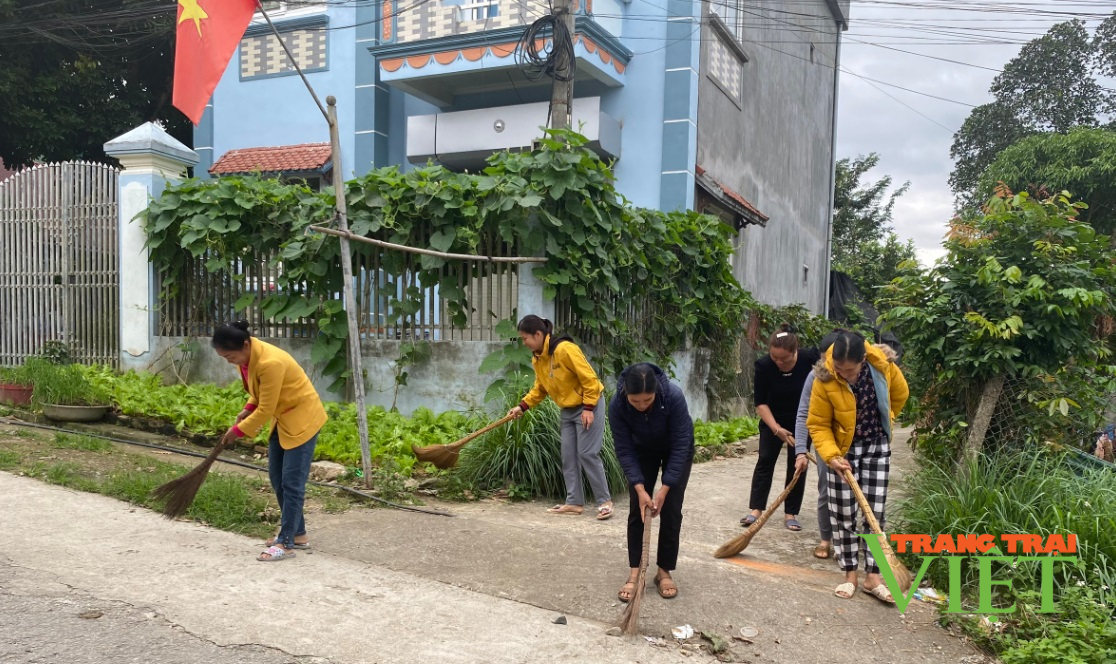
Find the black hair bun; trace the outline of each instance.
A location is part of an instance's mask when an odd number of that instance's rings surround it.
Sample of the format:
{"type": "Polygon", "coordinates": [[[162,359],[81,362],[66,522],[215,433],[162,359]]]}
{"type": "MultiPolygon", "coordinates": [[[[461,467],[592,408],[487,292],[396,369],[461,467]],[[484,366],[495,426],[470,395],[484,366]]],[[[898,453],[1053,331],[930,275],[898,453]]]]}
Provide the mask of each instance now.
{"type": "Polygon", "coordinates": [[[243,319],[230,323],[231,326],[241,330],[247,333],[250,333],[250,325],[248,321],[243,319]]]}

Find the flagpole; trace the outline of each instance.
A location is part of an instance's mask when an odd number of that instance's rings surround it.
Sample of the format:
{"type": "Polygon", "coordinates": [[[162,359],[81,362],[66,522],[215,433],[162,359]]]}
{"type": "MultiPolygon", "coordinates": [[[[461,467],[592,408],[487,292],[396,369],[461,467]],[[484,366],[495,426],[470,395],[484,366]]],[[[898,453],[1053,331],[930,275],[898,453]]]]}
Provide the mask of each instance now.
{"type": "Polygon", "coordinates": [[[336,113],[336,99],[332,96],[327,96],[328,112],[325,108],[290,50],[261,4],[257,2],[259,10],[324,117],[329,127],[334,192],[335,196],[335,217],[343,234],[339,236],[343,277],[343,295],[348,327],[349,351],[352,370],[351,379],[355,398],[365,486],[371,488],[371,470],[369,437],[365,401],[364,376],[355,297],[353,290],[352,257],[347,219],[347,211],[338,124],[336,113]]]}

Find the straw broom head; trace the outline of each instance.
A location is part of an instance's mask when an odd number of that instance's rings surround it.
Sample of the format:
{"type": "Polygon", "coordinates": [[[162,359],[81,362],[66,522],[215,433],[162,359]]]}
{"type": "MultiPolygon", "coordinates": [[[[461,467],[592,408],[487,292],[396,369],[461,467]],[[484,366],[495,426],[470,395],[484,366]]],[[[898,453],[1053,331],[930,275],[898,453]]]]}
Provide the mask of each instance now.
{"type": "Polygon", "coordinates": [[[447,469],[456,466],[459,458],[459,452],[462,445],[435,445],[423,447],[419,447],[412,445],[412,450],[416,458],[421,461],[430,463],[440,469],[447,469]]]}
{"type": "Polygon", "coordinates": [[[725,543],[713,553],[716,558],[728,558],[741,552],[749,545],[752,539],[770,518],[776,510],[787,498],[795,486],[802,472],[797,470],[790,484],[788,484],[773,504],[754,522],[750,525],[744,533],[725,543]]]}
{"type": "Polygon", "coordinates": [[[181,477],[166,483],[154,489],[151,495],[156,500],[166,500],[161,511],[166,518],[173,519],[180,517],[187,511],[193,502],[211,467],[225,447],[219,443],[199,465],[181,477]]]}
{"type": "Polygon", "coordinates": [[[506,416],[468,435],[453,443],[442,445],[435,445],[420,447],[412,445],[412,450],[418,461],[429,462],[441,469],[447,469],[453,467],[457,464],[460,449],[466,444],[481,435],[515,418],[511,415],[506,416]]]}
{"type": "Polygon", "coordinates": [[[623,634],[627,636],[635,636],[638,632],[638,620],[642,598],[645,592],[646,580],[646,574],[648,565],[652,518],[649,507],[644,510],[644,529],[640,567],[636,582],[635,592],[623,611],[619,625],[623,634]]]}

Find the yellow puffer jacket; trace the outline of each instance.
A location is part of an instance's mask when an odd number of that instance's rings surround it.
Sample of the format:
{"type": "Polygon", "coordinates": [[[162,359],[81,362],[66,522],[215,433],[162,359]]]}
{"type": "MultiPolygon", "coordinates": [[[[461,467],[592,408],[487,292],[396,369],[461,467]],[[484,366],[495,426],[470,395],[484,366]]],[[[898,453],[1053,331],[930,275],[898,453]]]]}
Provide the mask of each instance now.
{"type": "Polygon", "coordinates": [[[279,430],[280,446],[284,449],[292,449],[305,443],[322,428],[328,418],[319,396],[303,369],[286,351],[253,337],[251,342],[246,389],[250,396],[247,407],[254,408],[249,416],[237,425],[240,431],[249,437],[255,436],[269,419],[279,430]]]}
{"type": "Polygon", "coordinates": [[[572,408],[583,406],[591,412],[602,398],[603,386],[592,367],[586,359],[581,349],[571,341],[560,341],[554,349],[553,356],[550,352],[550,344],[551,336],[546,335],[541,353],[533,355],[532,362],[535,372],[536,379],[533,387],[519,405],[525,410],[538,405],[548,394],[560,408],[572,408]]]}
{"type": "MultiPolygon", "coordinates": [[[[831,348],[814,367],[815,380],[811,396],[807,421],[807,427],[818,453],[827,464],[831,459],[846,456],[853,441],[856,424],[856,398],[849,384],[836,373],[831,348]]],[[[895,364],[896,354],[891,348],[885,345],[878,346],[865,342],[866,355],[876,388],[882,423],[890,440],[892,436],[892,425],[896,416],[900,413],[909,396],[909,388],[900,368],[895,364]]]]}

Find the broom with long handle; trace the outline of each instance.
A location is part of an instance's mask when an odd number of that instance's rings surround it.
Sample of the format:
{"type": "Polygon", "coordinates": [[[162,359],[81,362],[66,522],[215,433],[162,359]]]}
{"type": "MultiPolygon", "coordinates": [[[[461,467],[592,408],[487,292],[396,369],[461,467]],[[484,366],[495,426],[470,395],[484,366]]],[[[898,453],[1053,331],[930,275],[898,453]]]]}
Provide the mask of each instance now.
{"type": "Polygon", "coordinates": [[[911,587],[913,580],[912,574],[898,558],[891,546],[887,536],[882,530],[865,496],[850,470],[843,470],[843,477],[852,489],[858,503],[868,522],[870,527],[874,533],[880,536],[880,543],[885,557],[902,592],[906,593],[911,587]]]}
{"type": "Polygon", "coordinates": [[[644,508],[643,518],[644,528],[642,544],[642,551],[639,571],[635,585],[635,590],[631,599],[627,604],[621,617],[619,625],[624,635],[633,636],[638,633],[638,620],[641,601],[645,591],[647,569],[649,564],[649,554],[652,518],[650,505],[644,508]]]}
{"type": "Polygon", "coordinates": [[[184,475],[168,482],[154,489],[151,495],[155,500],[166,500],[161,511],[166,518],[173,519],[180,517],[187,511],[194,500],[210,469],[222,451],[228,446],[235,443],[231,439],[227,445],[218,443],[204,460],[196,467],[184,475]]]}
{"type": "Polygon", "coordinates": [[[460,449],[466,444],[476,438],[512,420],[514,416],[510,414],[464,437],[453,443],[420,447],[412,446],[413,452],[418,460],[431,463],[442,470],[455,466],[458,460],[460,449]]]}
{"type": "Polygon", "coordinates": [[[803,471],[799,470],[794,473],[792,480],[769,508],[740,535],[725,543],[713,553],[716,558],[725,558],[733,556],[744,550],[750,543],[752,539],[788,497],[798,482],[803,471]]]}

